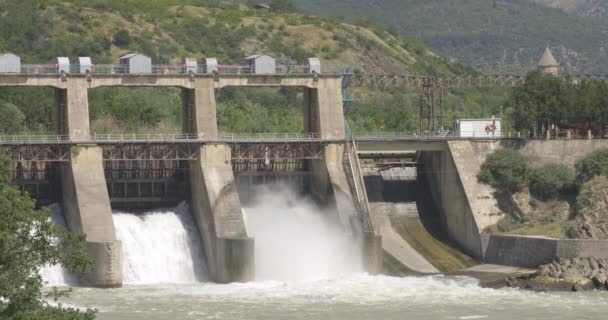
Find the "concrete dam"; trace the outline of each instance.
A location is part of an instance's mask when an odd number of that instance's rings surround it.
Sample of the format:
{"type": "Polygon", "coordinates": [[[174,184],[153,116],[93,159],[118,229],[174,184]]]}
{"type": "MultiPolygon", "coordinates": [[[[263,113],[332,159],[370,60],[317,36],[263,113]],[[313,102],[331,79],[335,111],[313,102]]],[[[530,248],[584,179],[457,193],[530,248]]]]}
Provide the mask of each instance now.
{"type": "MultiPolygon", "coordinates": [[[[0,153],[12,158],[13,183],[37,199],[41,206],[60,202],[63,224],[70,230],[87,235],[87,248],[94,261],[94,270],[77,280],[81,285],[97,287],[118,287],[125,283],[145,283],[149,277],[176,276],[167,282],[202,279],[219,283],[244,282],[263,276],[256,269],[269,270],[267,252],[257,250],[284,239],[284,248],[311,245],[322,257],[340,256],[373,275],[385,271],[430,274],[467,267],[469,261],[435,238],[448,240],[471,257],[481,260],[483,256],[481,230],[501,218],[486,190],[474,178],[482,160],[471,156],[480,145],[492,145],[492,140],[471,142],[455,137],[353,137],[347,133],[343,112],[342,75],[308,74],[264,75],[96,74],[55,75],[41,74],[5,74],[0,77],[0,86],[40,86],[54,88],[56,93],[56,136],[28,138],[7,137],[0,140],[0,153]],[[183,106],[183,135],[98,135],[90,132],[87,90],[105,86],[136,87],[175,87],[181,89],[183,106]],[[217,128],[215,90],[221,87],[299,87],[304,91],[304,134],[263,135],[221,134],[217,128]],[[297,228],[283,216],[275,216],[266,201],[291,214],[311,228],[297,228]],[[280,229],[306,233],[292,239],[280,229]],[[436,206],[430,210],[423,210],[422,197],[436,206]],[[391,182],[384,173],[387,166],[396,178],[391,182]],[[280,201],[272,195],[290,189],[280,201]],[[160,254],[157,260],[144,261],[141,254],[148,257],[160,254]],[[313,212],[322,212],[323,220],[315,219],[313,212]],[[273,232],[283,238],[267,239],[273,232]],[[262,225],[273,225],[277,227],[270,231],[262,225]],[[256,238],[268,245],[258,247],[256,238]],[[173,208],[161,213],[157,208],[173,208]],[[136,217],[127,212],[143,212],[136,217]],[[417,181],[413,186],[406,181],[417,181]]],[[[282,255],[296,260],[293,250],[282,251],[282,255]]]]}

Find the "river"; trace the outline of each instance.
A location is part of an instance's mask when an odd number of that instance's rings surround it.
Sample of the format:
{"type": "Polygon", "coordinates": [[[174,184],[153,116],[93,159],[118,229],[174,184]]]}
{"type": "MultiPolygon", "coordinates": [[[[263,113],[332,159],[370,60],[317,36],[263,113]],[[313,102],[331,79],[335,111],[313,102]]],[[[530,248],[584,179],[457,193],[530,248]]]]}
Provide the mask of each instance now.
{"type": "Polygon", "coordinates": [[[209,319],[324,319],[345,320],[368,319],[488,319],[605,319],[608,312],[608,292],[567,293],[540,293],[511,289],[488,289],[479,287],[476,280],[464,277],[446,277],[440,276],[399,278],[359,274],[305,282],[262,282],[224,285],[208,284],[133,286],[110,290],[75,288],[70,298],[66,302],[74,306],[86,306],[99,309],[98,320],[164,320],[209,319]]]}
{"type": "MultiPolygon", "coordinates": [[[[220,285],[207,282],[203,249],[195,222],[185,203],[175,208],[136,214],[115,211],[114,218],[117,236],[123,243],[123,278],[125,287],[117,289],[97,289],[74,287],[70,296],[62,301],[66,306],[98,309],[98,320],[263,319],[330,319],[334,320],[387,319],[605,319],[608,314],[608,292],[567,293],[537,293],[523,290],[481,288],[475,278],[442,276],[406,277],[371,276],[362,272],[356,243],[325,217],[332,216],[319,208],[311,201],[288,192],[261,189],[260,202],[244,210],[248,230],[256,240],[256,281],[249,283],[220,285]]],[[[73,285],[75,280],[58,267],[50,267],[43,270],[43,276],[52,285],[73,285]]],[[[65,226],[60,208],[53,205],[53,220],[65,226]]]]}

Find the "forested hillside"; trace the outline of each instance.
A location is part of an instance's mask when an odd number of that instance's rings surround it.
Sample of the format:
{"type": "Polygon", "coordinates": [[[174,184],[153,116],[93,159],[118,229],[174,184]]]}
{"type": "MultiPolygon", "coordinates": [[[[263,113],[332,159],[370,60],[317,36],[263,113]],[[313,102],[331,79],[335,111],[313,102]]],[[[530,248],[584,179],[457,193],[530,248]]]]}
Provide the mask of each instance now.
{"type": "Polygon", "coordinates": [[[509,1],[503,0],[385,0],[381,1],[369,0],[294,0],[300,10],[311,13],[344,17],[353,21],[369,20],[380,23],[405,35],[419,39],[446,58],[482,69],[487,69],[501,64],[501,70],[512,70],[504,66],[535,64],[546,45],[550,45],[564,70],[574,73],[589,73],[608,72],[607,46],[608,42],[606,35],[608,24],[605,20],[586,17],[572,12],[584,12],[586,7],[599,12],[606,6],[605,1],[576,1],[577,6],[563,8],[571,11],[562,10],[547,6],[547,2],[556,5],[560,2],[563,6],[572,1],[542,0],[543,4],[528,0],[509,1]]]}
{"type": "Polygon", "coordinates": [[[584,17],[595,17],[600,18],[608,16],[608,3],[604,0],[534,0],[540,3],[557,8],[561,9],[567,12],[572,12],[584,17]]]}
{"type": "MultiPolygon", "coordinates": [[[[0,52],[10,51],[22,56],[24,63],[55,63],[56,56],[91,56],[94,63],[117,63],[119,57],[127,52],[138,51],[152,56],[154,63],[179,64],[182,57],[216,57],[224,64],[241,63],[246,55],[261,52],[269,53],[282,61],[293,58],[300,64],[307,57],[320,57],[324,64],[350,65],[358,72],[404,74],[444,75],[474,72],[470,69],[444,60],[417,41],[369,24],[365,27],[342,22],[338,19],[312,17],[290,13],[275,6],[273,10],[256,10],[249,6],[214,0],[128,0],[124,1],[88,0],[0,0],[0,52]]],[[[180,91],[168,89],[132,89],[100,88],[89,91],[92,129],[96,133],[119,132],[180,132],[181,116],[180,91]]],[[[297,90],[244,90],[224,89],[218,91],[218,120],[221,130],[229,132],[297,132],[302,130],[302,93],[297,90]]],[[[415,131],[417,121],[417,92],[362,90],[356,93],[356,100],[348,114],[354,131],[415,131]]],[[[0,134],[53,132],[54,92],[49,89],[0,88],[0,134]]],[[[472,91],[452,91],[448,97],[448,124],[456,117],[490,116],[498,111],[506,92],[500,91],[489,94],[472,91]]],[[[274,3],[287,3],[279,0],[274,3]]]]}

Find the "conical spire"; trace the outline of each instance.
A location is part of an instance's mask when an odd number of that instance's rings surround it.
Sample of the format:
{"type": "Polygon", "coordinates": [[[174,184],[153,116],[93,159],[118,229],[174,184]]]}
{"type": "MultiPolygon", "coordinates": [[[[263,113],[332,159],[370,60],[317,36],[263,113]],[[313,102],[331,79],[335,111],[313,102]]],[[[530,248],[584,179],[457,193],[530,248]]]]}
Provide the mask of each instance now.
{"type": "Polygon", "coordinates": [[[559,65],[553,55],[549,47],[547,47],[544,52],[538,64],[539,67],[559,67],[559,65]]]}

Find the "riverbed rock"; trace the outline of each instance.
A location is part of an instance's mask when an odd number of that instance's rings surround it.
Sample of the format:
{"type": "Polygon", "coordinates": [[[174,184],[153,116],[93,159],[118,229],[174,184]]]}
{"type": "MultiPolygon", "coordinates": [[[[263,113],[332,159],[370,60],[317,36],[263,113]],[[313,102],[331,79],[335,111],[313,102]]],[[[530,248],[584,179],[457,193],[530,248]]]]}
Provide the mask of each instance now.
{"type": "Polygon", "coordinates": [[[596,288],[596,289],[601,290],[606,288],[606,283],[608,279],[608,278],[605,273],[601,272],[600,272],[592,278],[592,280],[596,288]]]}
{"type": "Polygon", "coordinates": [[[528,278],[513,280],[508,283],[510,286],[540,291],[576,291],[601,290],[608,290],[608,262],[606,259],[586,258],[575,258],[571,259],[558,259],[551,263],[540,266],[535,273],[528,278]]]}
{"type": "Polygon", "coordinates": [[[597,176],[583,185],[577,199],[577,209],[575,213],[575,220],[574,224],[568,231],[568,235],[573,238],[592,239],[604,239],[608,238],[608,226],[606,226],[605,221],[608,221],[608,178],[601,176],[597,176]]]}

